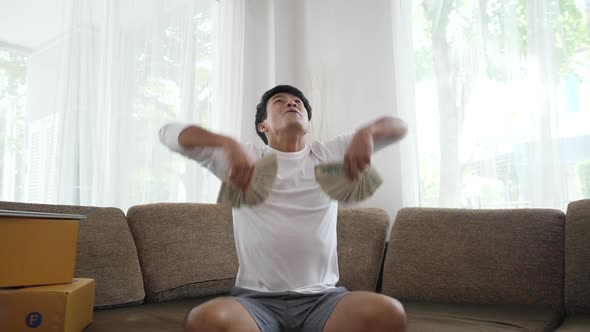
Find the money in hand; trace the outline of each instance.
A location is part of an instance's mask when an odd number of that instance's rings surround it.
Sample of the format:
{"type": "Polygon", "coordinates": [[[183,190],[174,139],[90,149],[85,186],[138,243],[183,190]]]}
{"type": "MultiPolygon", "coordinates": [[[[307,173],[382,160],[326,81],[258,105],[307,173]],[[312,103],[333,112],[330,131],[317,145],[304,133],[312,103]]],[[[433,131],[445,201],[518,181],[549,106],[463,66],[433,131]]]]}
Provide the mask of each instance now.
{"type": "Polygon", "coordinates": [[[327,195],[333,199],[342,202],[356,202],[364,200],[371,196],[379,187],[383,182],[381,177],[376,170],[376,169],[369,165],[364,171],[360,173],[356,180],[350,180],[346,174],[343,162],[323,164],[315,166],[315,173],[316,181],[327,195]]]}
{"type": "Polygon", "coordinates": [[[267,154],[254,163],[254,173],[249,187],[244,191],[234,188],[225,181],[223,181],[217,199],[217,203],[222,204],[227,204],[237,208],[241,207],[243,205],[253,206],[262,203],[268,196],[272,190],[272,186],[277,176],[277,172],[278,168],[277,159],[275,154],[267,154]]]}

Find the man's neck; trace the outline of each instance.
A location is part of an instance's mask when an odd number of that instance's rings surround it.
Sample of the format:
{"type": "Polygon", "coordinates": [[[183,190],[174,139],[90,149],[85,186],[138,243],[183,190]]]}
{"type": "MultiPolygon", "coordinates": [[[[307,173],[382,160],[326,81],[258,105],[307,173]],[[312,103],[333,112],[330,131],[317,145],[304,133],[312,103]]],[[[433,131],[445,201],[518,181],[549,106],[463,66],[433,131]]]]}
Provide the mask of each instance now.
{"type": "Polygon", "coordinates": [[[304,136],[300,135],[293,136],[285,135],[286,136],[273,137],[269,137],[268,146],[276,150],[283,152],[296,152],[300,151],[305,148],[305,143],[304,136]]]}

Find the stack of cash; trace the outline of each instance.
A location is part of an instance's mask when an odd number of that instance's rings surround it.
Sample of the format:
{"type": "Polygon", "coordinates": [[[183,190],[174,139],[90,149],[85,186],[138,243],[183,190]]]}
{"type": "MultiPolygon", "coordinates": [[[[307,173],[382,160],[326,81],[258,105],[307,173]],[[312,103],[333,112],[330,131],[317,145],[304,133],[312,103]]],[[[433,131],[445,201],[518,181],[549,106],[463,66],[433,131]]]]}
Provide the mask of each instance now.
{"type": "Polygon", "coordinates": [[[322,164],[315,166],[315,173],[316,181],[327,195],[333,199],[345,203],[361,201],[371,196],[379,187],[383,182],[381,177],[376,170],[370,165],[353,181],[348,178],[345,171],[343,162],[335,163],[322,164]]]}
{"type": "MultiPolygon", "coordinates": [[[[346,203],[356,202],[364,200],[373,195],[383,182],[376,169],[369,165],[364,171],[360,173],[356,180],[352,181],[346,175],[343,162],[322,164],[315,166],[315,175],[316,181],[324,192],[330,197],[335,200],[346,203]]],[[[254,165],[255,169],[251,183],[246,191],[242,191],[233,187],[224,181],[221,186],[218,196],[217,203],[230,205],[234,207],[238,208],[244,205],[254,206],[264,202],[272,190],[272,186],[277,176],[278,167],[276,154],[269,154],[258,160],[254,165]]]]}
{"type": "Polygon", "coordinates": [[[253,176],[250,185],[246,191],[242,191],[238,189],[234,188],[224,181],[221,186],[216,203],[224,204],[228,204],[234,207],[238,208],[242,205],[246,205],[253,206],[261,203],[267,198],[271,191],[274,182],[277,176],[277,172],[278,168],[276,154],[267,154],[254,163],[254,168],[255,167],[253,176]]]}

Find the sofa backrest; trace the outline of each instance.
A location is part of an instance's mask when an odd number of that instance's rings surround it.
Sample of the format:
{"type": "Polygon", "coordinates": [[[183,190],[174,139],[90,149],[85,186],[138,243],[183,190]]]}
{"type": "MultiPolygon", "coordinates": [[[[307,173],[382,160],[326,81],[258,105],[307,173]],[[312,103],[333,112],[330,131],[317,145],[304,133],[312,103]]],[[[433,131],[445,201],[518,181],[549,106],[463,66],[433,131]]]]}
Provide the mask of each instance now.
{"type": "Polygon", "coordinates": [[[566,309],[568,313],[581,313],[590,314],[590,199],[583,200],[572,202],[568,205],[566,218],[565,233],[565,283],[564,296],[566,309]]]}
{"type": "MultiPolygon", "coordinates": [[[[162,203],[135,206],[129,209],[127,216],[129,224],[135,238],[144,278],[147,302],[159,302],[187,297],[196,297],[227,293],[234,285],[238,267],[238,263],[234,240],[231,208],[215,204],[178,203],[162,203]]],[[[376,209],[344,209],[339,211],[338,230],[338,248],[341,284],[352,290],[374,290],[384,249],[389,218],[384,211],[376,209]]]]}
{"type": "Polygon", "coordinates": [[[385,261],[383,280],[383,293],[404,300],[450,303],[483,304],[517,304],[546,306],[559,311],[563,311],[564,222],[566,217],[560,210],[533,209],[474,210],[431,208],[404,208],[398,212],[394,223],[385,261]]]}
{"type": "Polygon", "coordinates": [[[136,247],[123,212],[119,209],[113,208],[36,204],[7,202],[1,201],[0,209],[24,211],[77,214],[85,215],[87,219],[80,221],[75,268],[75,277],[84,278],[92,278],[96,280],[95,299],[95,307],[108,307],[139,303],[143,301],[145,295],[136,247]]]}
{"type": "Polygon", "coordinates": [[[133,206],[128,210],[127,217],[130,228],[134,236],[143,273],[147,302],[161,302],[181,298],[205,296],[226,293],[234,286],[238,265],[234,241],[231,209],[222,205],[189,203],[157,203],[133,206]]]}

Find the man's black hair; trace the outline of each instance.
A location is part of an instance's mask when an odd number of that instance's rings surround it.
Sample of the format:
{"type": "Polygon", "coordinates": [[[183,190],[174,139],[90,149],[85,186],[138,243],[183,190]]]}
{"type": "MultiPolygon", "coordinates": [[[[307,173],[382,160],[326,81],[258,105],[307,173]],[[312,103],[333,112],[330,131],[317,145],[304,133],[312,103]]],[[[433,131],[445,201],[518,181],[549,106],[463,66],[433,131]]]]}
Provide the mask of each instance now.
{"type": "Polygon", "coordinates": [[[256,108],[257,109],[255,121],[255,128],[258,135],[264,142],[264,143],[268,145],[268,140],[264,132],[259,132],[258,127],[259,123],[261,123],[266,120],[267,116],[266,106],[268,101],[275,95],[281,93],[286,93],[294,96],[298,98],[302,101],[304,106],[307,111],[308,116],[308,120],[311,120],[312,114],[312,109],[307,99],[302,92],[298,89],[292,86],[288,85],[279,85],[265,92],[262,96],[259,103],[256,108]]]}

